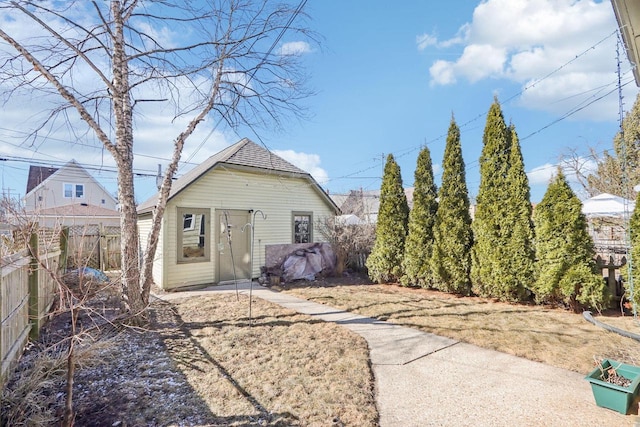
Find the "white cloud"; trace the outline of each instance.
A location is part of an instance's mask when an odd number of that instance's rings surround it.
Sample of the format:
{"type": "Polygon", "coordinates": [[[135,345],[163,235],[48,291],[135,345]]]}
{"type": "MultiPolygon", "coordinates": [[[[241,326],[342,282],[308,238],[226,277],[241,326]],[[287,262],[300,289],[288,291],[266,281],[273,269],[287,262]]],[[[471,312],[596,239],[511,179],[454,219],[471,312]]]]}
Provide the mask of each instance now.
{"type": "MultiPolygon", "coordinates": [[[[429,69],[432,85],[451,85],[464,78],[472,83],[489,78],[504,78],[520,84],[524,90],[519,102],[525,107],[557,113],[565,113],[613,90],[617,83],[615,73],[616,60],[615,51],[617,26],[610,2],[606,1],[596,2],[592,0],[484,0],[476,7],[471,21],[461,26],[455,37],[440,42],[435,35],[424,34],[416,39],[419,49],[425,49],[431,46],[440,48],[461,44],[465,47],[454,61],[436,60],[429,69]],[[556,103],[559,97],[576,97],[566,103],[556,103]],[[604,88],[599,94],[589,91],[597,88],[604,88]]],[[[581,113],[583,117],[613,120],[618,110],[613,108],[613,93],[606,101],[598,102],[597,108],[586,108],[581,113]],[[607,102],[607,108],[603,108],[603,102],[607,102]]],[[[626,80],[632,79],[628,64],[623,64],[626,80]]],[[[635,88],[629,87],[628,95],[635,98],[635,88]]]]}
{"type": "Polygon", "coordinates": [[[166,49],[169,48],[173,48],[177,47],[176,41],[182,34],[173,31],[166,26],[159,28],[154,27],[146,22],[139,22],[137,25],[139,33],[147,36],[143,39],[149,43],[149,39],[166,49]]]}
{"type": "Polygon", "coordinates": [[[527,174],[530,185],[547,184],[549,183],[551,179],[555,174],[557,170],[557,165],[547,163],[545,164],[534,168],[529,172],[527,174]]]}
{"type": "Polygon", "coordinates": [[[472,82],[474,82],[489,76],[494,77],[500,77],[504,69],[504,65],[506,62],[506,50],[500,47],[496,47],[489,44],[477,44],[465,47],[464,52],[455,65],[455,70],[464,75],[472,82]]]}
{"type": "Polygon", "coordinates": [[[285,56],[292,55],[296,55],[294,56],[300,55],[311,52],[311,48],[310,44],[304,41],[297,41],[285,43],[281,46],[279,50],[279,54],[285,56]]]}
{"type": "Polygon", "coordinates": [[[447,85],[452,84],[456,82],[455,71],[455,64],[451,62],[442,60],[437,60],[431,67],[429,71],[431,76],[432,80],[431,84],[436,84],[447,85]]]}
{"type": "Polygon", "coordinates": [[[426,33],[421,35],[416,36],[416,41],[418,49],[419,50],[423,50],[427,48],[429,46],[437,44],[437,37],[433,35],[427,34],[426,33]]]}
{"type": "Polygon", "coordinates": [[[597,169],[597,164],[593,159],[585,157],[579,157],[571,159],[571,163],[567,161],[562,161],[558,164],[545,163],[530,170],[527,174],[530,185],[537,185],[542,184],[547,185],[556,174],[559,164],[568,181],[572,183],[577,183],[576,173],[575,168],[578,167],[582,175],[588,175],[595,172],[597,169]]]}
{"type": "Polygon", "coordinates": [[[296,152],[292,150],[273,150],[273,153],[279,156],[312,175],[315,180],[321,185],[326,184],[329,180],[328,174],[324,169],[320,167],[321,160],[319,155],[300,152],[296,152]]]}
{"type": "Polygon", "coordinates": [[[446,48],[465,43],[469,36],[470,25],[467,23],[459,28],[455,36],[450,39],[440,41],[435,33],[431,34],[426,33],[416,36],[416,42],[418,50],[421,51],[425,50],[428,46],[435,46],[438,48],[446,48]]]}

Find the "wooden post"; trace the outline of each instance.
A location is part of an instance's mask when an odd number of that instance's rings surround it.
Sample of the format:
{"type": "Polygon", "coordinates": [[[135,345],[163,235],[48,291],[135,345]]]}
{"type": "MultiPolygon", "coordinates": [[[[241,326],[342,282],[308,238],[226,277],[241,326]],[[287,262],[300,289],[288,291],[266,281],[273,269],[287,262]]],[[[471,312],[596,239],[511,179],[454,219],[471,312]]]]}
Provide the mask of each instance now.
{"type": "Polygon", "coordinates": [[[5,380],[4,370],[2,369],[5,359],[5,354],[3,342],[3,332],[4,328],[2,324],[4,321],[4,310],[1,309],[3,306],[3,296],[4,294],[3,285],[2,262],[0,261],[0,388],[4,388],[5,380]]]}
{"type": "Polygon", "coordinates": [[[107,240],[105,234],[104,228],[102,222],[99,225],[99,244],[98,242],[99,248],[98,252],[99,260],[99,269],[102,271],[106,271],[105,265],[107,246],[107,240]]]}
{"type": "Polygon", "coordinates": [[[65,225],[62,229],[60,233],[60,250],[61,250],[59,267],[61,271],[61,273],[65,273],[67,269],[68,252],[69,244],[69,227],[65,225]]]}
{"type": "Polygon", "coordinates": [[[31,234],[29,245],[30,257],[28,284],[29,294],[29,310],[28,310],[30,322],[32,325],[30,332],[30,338],[36,341],[39,337],[40,322],[39,303],[39,266],[37,256],[38,258],[38,233],[36,231],[31,234]]]}

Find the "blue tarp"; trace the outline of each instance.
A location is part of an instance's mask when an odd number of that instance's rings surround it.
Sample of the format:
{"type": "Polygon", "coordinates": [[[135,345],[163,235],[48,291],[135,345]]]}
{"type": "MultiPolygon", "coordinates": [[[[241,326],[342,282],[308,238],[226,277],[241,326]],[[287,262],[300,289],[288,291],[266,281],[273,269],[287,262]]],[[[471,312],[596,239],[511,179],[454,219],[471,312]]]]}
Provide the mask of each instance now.
{"type": "Polygon", "coordinates": [[[105,273],[99,270],[87,267],[84,267],[79,269],[70,271],[72,272],[69,273],[76,274],[79,276],[83,276],[87,279],[95,280],[99,282],[109,282],[109,279],[105,273]]]}

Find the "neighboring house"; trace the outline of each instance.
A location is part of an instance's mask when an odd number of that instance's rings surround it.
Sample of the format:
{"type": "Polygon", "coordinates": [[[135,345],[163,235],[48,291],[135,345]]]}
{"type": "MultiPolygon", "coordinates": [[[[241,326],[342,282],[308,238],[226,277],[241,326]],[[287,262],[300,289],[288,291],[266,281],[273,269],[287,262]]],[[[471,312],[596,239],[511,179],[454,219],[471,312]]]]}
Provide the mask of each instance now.
{"type": "MultiPolygon", "coordinates": [[[[376,224],[380,205],[380,190],[366,190],[360,189],[358,190],[352,190],[347,194],[332,194],[331,196],[334,201],[339,207],[341,211],[344,215],[355,215],[359,219],[361,223],[376,224]]],[[[414,187],[409,187],[404,189],[409,207],[412,208],[413,204],[413,199],[414,187]]]]}
{"type": "Polygon", "coordinates": [[[594,242],[596,253],[604,259],[609,259],[610,256],[625,254],[628,252],[627,242],[626,223],[631,216],[635,207],[635,202],[621,197],[606,193],[603,193],[590,198],[582,202],[582,213],[586,216],[590,234],[594,242]]]}
{"type": "Polygon", "coordinates": [[[36,216],[40,224],[51,227],[63,225],[68,226],[94,224],[111,225],[118,226],[120,214],[116,209],[117,200],[81,166],[74,159],[60,168],[30,166],[25,197],[22,202],[27,214],[36,216]]]}
{"type": "Polygon", "coordinates": [[[621,268],[626,264],[629,253],[628,236],[627,232],[629,219],[635,207],[635,202],[621,197],[606,193],[603,193],[583,201],[582,208],[582,213],[586,216],[589,232],[593,240],[597,264],[607,281],[611,295],[617,298],[622,297],[624,292],[621,279],[621,268]]]}
{"type": "MultiPolygon", "coordinates": [[[[209,158],[173,183],[162,222],[153,271],[155,284],[165,290],[234,280],[259,277],[264,260],[265,245],[307,243],[324,240],[318,228],[319,222],[338,213],[339,209],[311,175],[246,138],[209,158]]],[[[146,247],[156,195],[140,205],[138,222],[142,247],[146,247]]]]}

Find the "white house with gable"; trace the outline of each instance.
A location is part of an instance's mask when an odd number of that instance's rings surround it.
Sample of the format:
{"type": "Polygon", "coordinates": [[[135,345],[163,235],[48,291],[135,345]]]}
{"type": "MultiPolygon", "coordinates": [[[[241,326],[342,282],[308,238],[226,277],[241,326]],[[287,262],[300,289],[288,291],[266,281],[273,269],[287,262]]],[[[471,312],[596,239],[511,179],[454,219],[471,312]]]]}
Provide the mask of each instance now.
{"type": "Polygon", "coordinates": [[[23,200],[23,205],[27,213],[37,218],[40,224],[48,226],[67,226],[91,224],[114,225],[119,225],[120,214],[117,210],[117,200],[90,174],[75,160],[71,160],[61,168],[30,166],[25,196],[23,200]]]}

